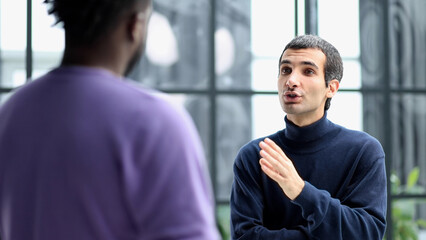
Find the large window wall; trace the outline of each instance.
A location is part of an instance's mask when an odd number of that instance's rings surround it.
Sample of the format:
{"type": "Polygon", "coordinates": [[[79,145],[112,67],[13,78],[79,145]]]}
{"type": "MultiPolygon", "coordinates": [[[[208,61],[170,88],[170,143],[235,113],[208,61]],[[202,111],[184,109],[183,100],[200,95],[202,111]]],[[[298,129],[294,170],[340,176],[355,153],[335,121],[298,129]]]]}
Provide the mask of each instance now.
{"type": "MultiPolygon", "coordinates": [[[[424,16],[426,5],[422,0],[357,0],[351,1],[321,0],[181,0],[177,2],[166,0],[154,0],[154,11],[150,23],[146,53],[130,76],[136,83],[158,89],[169,94],[185,106],[191,115],[200,133],[208,161],[217,204],[217,216],[224,233],[229,233],[229,196],[233,178],[232,165],[239,148],[250,140],[270,134],[285,127],[276,91],[278,68],[278,59],[286,43],[296,35],[307,33],[318,34],[336,46],[344,59],[344,73],[339,92],[333,99],[328,115],[331,120],[348,128],[365,131],[378,138],[385,148],[388,178],[389,196],[387,239],[398,239],[399,234],[408,229],[422,236],[422,225],[415,221],[426,217],[425,199],[426,169],[426,71],[426,23],[424,16]]],[[[48,16],[42,0],[0,0],[0,102],[4,102],[16,89],[52,68],[58,65],[63,49],[63,31],[58,27],[50,27],[54,22],[53,16],[48,16]]]]}

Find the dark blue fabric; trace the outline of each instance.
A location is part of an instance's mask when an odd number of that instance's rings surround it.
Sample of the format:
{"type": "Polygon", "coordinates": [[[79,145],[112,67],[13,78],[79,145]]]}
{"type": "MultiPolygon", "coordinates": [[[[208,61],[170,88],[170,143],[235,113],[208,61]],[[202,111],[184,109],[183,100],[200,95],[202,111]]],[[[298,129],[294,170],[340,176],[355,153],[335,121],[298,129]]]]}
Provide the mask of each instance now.
{"type": "Polygon", "coordinates": [[[323,118],[310,126],[299,128],[285,118],[286,128],[268,137],[280,146],[288,157],[292,160],[299,174],[305,182],[305,187],[299,196],[293,201],[287,198],[278,184],[263,173],[259,164],[259,143],[263,138],[254,140],[242,147],[235,160],[234,167],[234,181],[231,194],[231,225],[232,239],[271,239],[294,240],[304,239],[363,240],[382,239],[385,231],[386,221],[386,178],[384,154],[382,147],[376,139],[363,132],[350,130],[335,124],[328,120],[326,114],[323,118]]]}

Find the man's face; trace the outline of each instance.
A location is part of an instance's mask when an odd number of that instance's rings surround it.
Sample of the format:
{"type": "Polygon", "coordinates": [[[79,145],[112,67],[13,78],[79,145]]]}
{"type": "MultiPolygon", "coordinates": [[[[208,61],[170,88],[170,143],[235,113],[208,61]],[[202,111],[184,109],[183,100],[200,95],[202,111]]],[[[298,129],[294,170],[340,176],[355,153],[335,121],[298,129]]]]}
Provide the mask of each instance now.
{"type": "Polygon", "coordinates": [[[302,126],[308,125],[318,120],[323,116],[325,101],[330,95],[329,87],[326,87],[324,73],[326,58],[325,54],[320,49],[309,48],[305,49],[287,49],[282,56],[280,64],[280,71],[278,81],[278,87],[280,103],[282,108],[287,114],[288,119],[297,125],[302,126]]]}

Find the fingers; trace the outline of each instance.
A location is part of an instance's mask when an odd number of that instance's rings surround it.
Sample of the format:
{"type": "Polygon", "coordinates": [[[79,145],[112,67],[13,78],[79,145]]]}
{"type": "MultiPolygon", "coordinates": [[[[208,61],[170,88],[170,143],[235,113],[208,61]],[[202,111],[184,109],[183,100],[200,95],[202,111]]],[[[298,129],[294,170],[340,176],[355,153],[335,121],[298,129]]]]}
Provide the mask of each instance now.
{"type": "Polygon", "coordinates": [[[271,139],[267,138],[265,138],[265,140],[260,142],[259,145],[261,148],[263,150],[276,159],[281,159],[284,161],[290,161],[288,158],[277,144],[274,143],[271,139]]]}
{"type": "Polygon", "coordinates": [[[259,160],[261,167],[261,168],[264,173],[269,177],[275,181],[278,182],[282,181],[282,177],[280,173],[275,170],[269,163],[268,161],[263,158],[259,160]]]}
{"type": "MultiPolygon", "coordinates": [[[[261,169],[266,168],[270,170],[270,174],[275,176],[276,174],[284,178],[293,167],[291,160],[285,155],[279,146],[275,144],[272,140],[266,138],[264,143],[263,141],[259,143],[260,147],[261,147],[260,154],[262,158],[259,162],[263,168],[261,169]]],[[[276,177],[274,177],[274,180],[277,180],[276,177]]]]}
{"type": "Polygon", "coordinates": [[[272,152],[276,155],[274,156],[270,154],[266,151],[262,149],[259,154],[263,157],[262,158],[259,162],[262,166],[263,165],[272,171],[277,173],[277,174],[281,176],[285,176],[287,173],[289,167],[287,162],[280,155],[275,152],[272,152]]]}
{"type": "Polygon", "coordinates": [[[282,150],[275,142],[268,138],[265,138],[264,141],[269,147],[282,156],[283,156],[287,157],[286,156],[282,150]]]}
{"type": "Polygon", "coordinates": [[[262,170],[268,177],[277,182],[287,197],[293,200],[300,194],[305,184],[303,180],[299,175],[292,162],[284,153],[279,146],[269,139],[265,137],[265,140],[260,142],[259,145],[261,149],[260,154],[262,158],[259,161],[262,170]]]}
{"type": "Polygon", "coordinates": [[[260,153],[262,157],[269,156],[275,159],[278,159],[282,157],[278,152],[273,149],[270,145],[263,141],[262,140],[259,144],[259,145],[261,149],[260,153]]]}
{"type": "Polygon", "coordinates": [[[277,172],[282,172],[284,171],[284,167],[282,165],[281,160],[274,157],[269,154],[264,150],[262,150],[261,149],[260,154],[263,158],[261,159],[264,164],[265,165],[269,168],[272,169],[277,172]]]}
{"type": "Polygon", "coordinates": [[[266,159],[262,158],[261,158],[259,162],[262,168],[268,169],[268,170],[276,172],[274,169],[274,168],[266,159]]]}

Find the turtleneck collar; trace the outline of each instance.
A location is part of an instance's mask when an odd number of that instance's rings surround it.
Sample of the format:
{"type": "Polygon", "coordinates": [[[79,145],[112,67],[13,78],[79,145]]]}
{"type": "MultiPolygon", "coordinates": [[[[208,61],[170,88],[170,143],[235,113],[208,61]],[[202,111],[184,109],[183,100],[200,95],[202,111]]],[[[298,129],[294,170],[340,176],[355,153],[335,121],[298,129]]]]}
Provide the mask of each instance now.
{"type": "Polygon", "coordinates": [[[324,116],[319,120],[309,125],[304,127],[300,127],[296,125],[292,122],[285,116],[286,127],[283,131],[285,138],[292,141],[302,143],[311,142],[316,140],[320,138],[330,131],[331,131],[334,124],[327,119],[327,112],[325,112],[324,116]]]}

